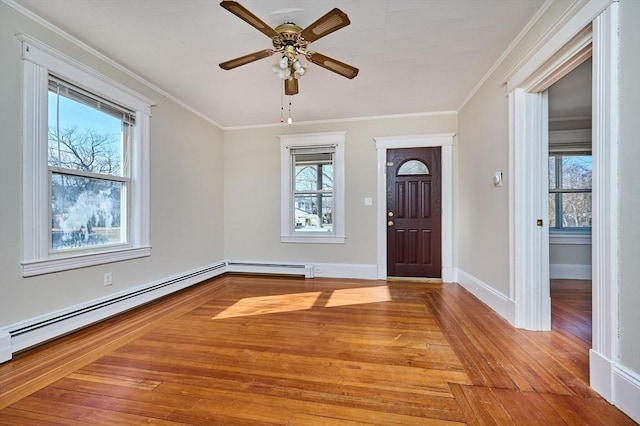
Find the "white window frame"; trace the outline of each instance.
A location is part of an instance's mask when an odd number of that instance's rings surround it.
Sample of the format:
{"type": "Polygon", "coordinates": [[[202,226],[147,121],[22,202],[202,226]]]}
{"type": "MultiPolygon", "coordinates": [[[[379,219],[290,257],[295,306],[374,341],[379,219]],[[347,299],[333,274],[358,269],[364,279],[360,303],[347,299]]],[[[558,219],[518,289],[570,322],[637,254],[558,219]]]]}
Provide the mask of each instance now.
{"type": "MultiPolygon", "coordinates": [[[[586,228],[586,227],[574,229],[570,228],[561,228],[549,226],[549,243],[552,244],[575,245],[591,245],[591,228],[586,228]]],[[[556,151],[550,149],[549,157],[555,157],[556,165],[556,171],[559,163],[558,157],[562,158],[563,157],[573,155],[587,155],[592,156],[591,152],[578,154],[566,150],[562,151],[556,151]]],[[[549,189],[549,194],[554,194],[556,197],[556,224],[557,226],[558,214],[558,206],[557,208],[558,198],[557,194],[563,192],[552,192],[549,189]]],[[[587,191],[583,191],[580,193],[592,193],[592,187],[587,191]]],[[[561,177],[556,176],[557,179],[561,180],[561,177]]]]}
{"type": "Polygon", "coordinates": [[[149,237],[149,126],[152,101],[25,34],[20,33],[16,36],[22,43],[23,75],[23,236],[22,276],[26,277],[149,256],[151,252],[149,237]],[[49,74],[53,74],[71,83],[132,110],[137,114],[131,147],[131,204],[129,212],[130,235],[128,244],[121,247],[96,248],[82,253],[50,253],[49,246],[50,223],[47,138],[48,118],[48,88],[49,74]]]}
{"type": "Polygon", "coordinates": [[[281,235],[280,240],[284,243],[317,243],[344,244],[346,239],[345,232],[344,190],[345,186],[344,173],[344,149],[346,137],[346,132],[328,132],[322,133],[279,135],[281,150],[281,235]],[[294,231],[293,221],[294,203],[292,178],[293,159],[289,148],[294,148],[314,146],[330,146],[335,148],[333,163],[334,173],[333,204],[333,223],[334,231],[329,235],[320,235],[316,232],[307,233],[294,231]]]}

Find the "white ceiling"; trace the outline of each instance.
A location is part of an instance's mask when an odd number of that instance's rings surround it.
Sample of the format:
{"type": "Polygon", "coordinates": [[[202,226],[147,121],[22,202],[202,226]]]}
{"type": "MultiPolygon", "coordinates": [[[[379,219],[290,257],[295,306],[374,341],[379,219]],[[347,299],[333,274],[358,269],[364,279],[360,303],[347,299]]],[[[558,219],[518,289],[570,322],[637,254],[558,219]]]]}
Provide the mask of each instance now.
{"type": "Polygon", "coordinates": [[[549,88],[549,117],[559,120],[564,120],[588,117],[591,117],[592,99],[592,60],[589,58],[549,88]]]}
{"type": "MultiPolygon", "coordinates": [[[[298,122],[457,110],[482,78],[542,5],[544,0],[243,0],[239,2],[272,27],[291,21],[304,28],[335,6],[348,14],[352,24],[311,44],[311,49],[359,68],[360,74],[352,81],[312,64],[300,81],[300,93],[292,98],[293,119],[298,122]]],[[[127,68],[222,127],[275,124],[279,122],[281,103],[281,82],[272,71],[273,56],[229,71],[220,70],[218,63],[272,46],[270,40],[261,33],[221,7],[217,0],[15,0],[19,4],[127,68]]]]}

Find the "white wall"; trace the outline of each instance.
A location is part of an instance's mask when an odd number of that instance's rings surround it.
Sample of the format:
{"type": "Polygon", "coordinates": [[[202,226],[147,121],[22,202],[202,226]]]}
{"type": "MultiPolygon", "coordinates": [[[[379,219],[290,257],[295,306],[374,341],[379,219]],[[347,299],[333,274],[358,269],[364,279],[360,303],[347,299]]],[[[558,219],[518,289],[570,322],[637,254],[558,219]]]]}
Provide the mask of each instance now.
{"type": "Polygon", "coordinates": [[[619,154],[619,213],[620,241],[618,249],[619,261],[619,350],[620,363],[636,372],[640,372],[640,276],[639,272],[640,250],[640,180],[638,174],[638,167],[640,159],[640,57],[639,53],[640,39],[640,2],[633,0],[621,0],[620,5],[620,129],[619,154]]]}
{"type": "Polygon", "coordinates": [[[36,23],[0,2],[0,167],[0,328],[12,324],[90,301],[202,267],[223,260],[223,132],[172,101],[36,23]],[[150,229],[152,252],[151,257],[27,278],[21,277],[21,233],[22,113],[21,102],[22,74],[21,45],[14,35],[16,31],[26,33],[153,100],[157,104],[152,108],[151,129],[151,218],[150,229]],[[113,287],[103,287],[103,274],[108,271],[113,272],[113,287]]]}
{"type": "Polygon", "coordinates": [[[377,161],[374,137],[433,133],[455,133],[457,126],[456,114],[437,115],[406,118],[393,118],[323,124],[280,126],[258,129],[230,130],[225,132],[225,256],[229,260],[331,263],[376,265],[376,197],[377,161]],[[280,143],[277,135],[320,132],[346,131],[345,156],[345,180],[346,244],[297,244],[280,242],[280,143]],[[364,197],[373,197],[373,206],[363,206],[364,197]]]}

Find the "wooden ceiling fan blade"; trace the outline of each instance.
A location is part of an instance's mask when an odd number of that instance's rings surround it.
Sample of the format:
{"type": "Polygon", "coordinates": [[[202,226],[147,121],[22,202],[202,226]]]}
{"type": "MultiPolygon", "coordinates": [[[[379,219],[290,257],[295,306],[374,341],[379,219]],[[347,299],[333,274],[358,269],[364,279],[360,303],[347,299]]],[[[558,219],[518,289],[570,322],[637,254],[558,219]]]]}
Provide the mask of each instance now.
{"type": "Polygon", "coordinates": [[[270,38],[279,37],[279,33],[272,28],[240,4],[235,1],[225,0],[220,3],[220,6],[224,8],[249,24],[270,38]]]}
{"type": "Polygon", "coordinates": [[[322,67],[334,72],[347,78],[352,79],[358,75],[359,69],[347,64],[319,53],[311,51],[307,53],[306,58],[311,62],[322,67]]]}
{"type": "Polygon", "coordinates": [[[284,80],[285,95],[290,96],[297,94],[298,94],[299,90],[298,89],[298,80],[295,78],[289,78],[284,80]]]}
{"type": "Polygon", "coordinates": [[[303,39],[310,43],[323,37],[333,32],[350,24],[350,21],[347,15],[338,8],[335,8],[314,22],[302,31],[301,35],[303,39]]]}
{"type": "Polygon", "coordinates": [[[271,49],[266,49],[259,51],[230,60],[219,64],[220,68],[225,70],[229,70],[258,60],[266,58],[272,55],[275,51],[271,49]]]}

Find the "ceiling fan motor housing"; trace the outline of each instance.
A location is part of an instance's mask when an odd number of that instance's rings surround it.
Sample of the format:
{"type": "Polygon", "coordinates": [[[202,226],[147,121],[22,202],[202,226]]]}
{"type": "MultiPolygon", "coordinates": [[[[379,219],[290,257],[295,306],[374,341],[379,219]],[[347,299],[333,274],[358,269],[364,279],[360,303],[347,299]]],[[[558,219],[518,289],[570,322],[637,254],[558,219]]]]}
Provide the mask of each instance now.
{"type": "Polygon", "coordinates": [[[305,50],[308,44],[301,36],[302,28],[291,22],[287,22],[276,27],[275,31],[279,33],[279,36],[273,37],[272,42],[275,49],[280,50],[286,46],[293,46],[297,50],[305,50]]]}

